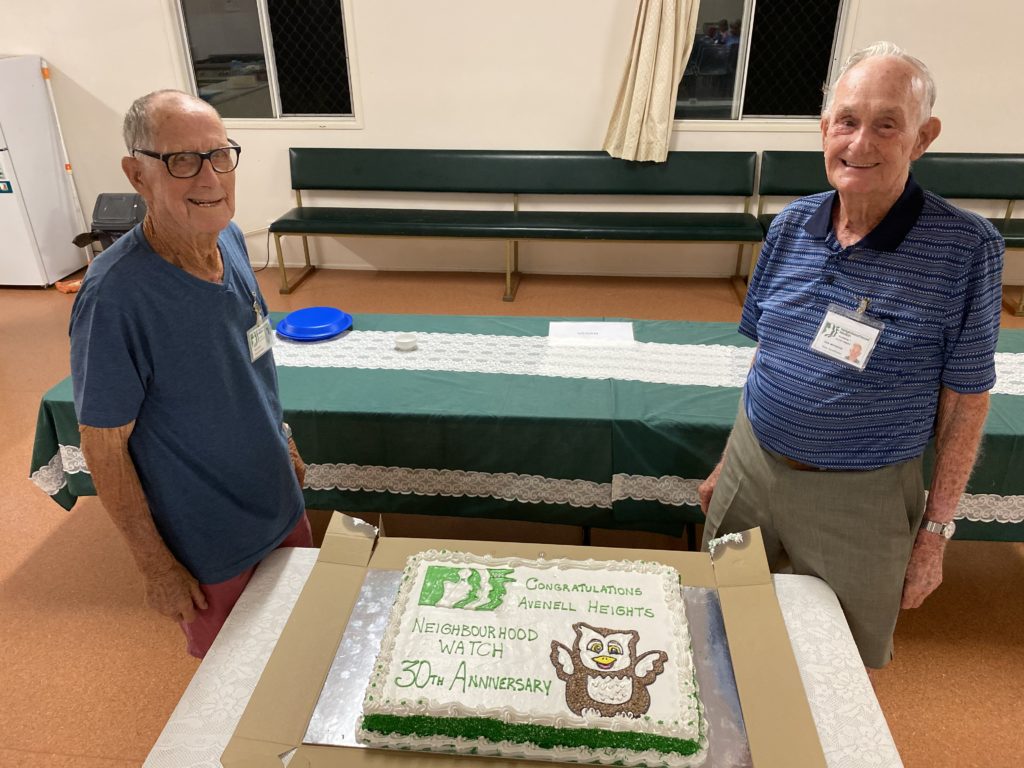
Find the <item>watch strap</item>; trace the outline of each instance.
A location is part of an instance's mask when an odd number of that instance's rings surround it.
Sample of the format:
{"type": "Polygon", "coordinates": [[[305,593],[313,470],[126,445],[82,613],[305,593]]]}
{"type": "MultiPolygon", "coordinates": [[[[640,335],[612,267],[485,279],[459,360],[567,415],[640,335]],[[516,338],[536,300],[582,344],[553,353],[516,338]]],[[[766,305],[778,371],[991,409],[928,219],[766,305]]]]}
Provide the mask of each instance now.
{"type": "Polygon", "coordinates": [[[923,521],[923,528],[928,531],[943,537],[947,539],[951,538],[955,530],[955,524],[952,520],[946,523],[941,523],[929,520],[923,521]]]}

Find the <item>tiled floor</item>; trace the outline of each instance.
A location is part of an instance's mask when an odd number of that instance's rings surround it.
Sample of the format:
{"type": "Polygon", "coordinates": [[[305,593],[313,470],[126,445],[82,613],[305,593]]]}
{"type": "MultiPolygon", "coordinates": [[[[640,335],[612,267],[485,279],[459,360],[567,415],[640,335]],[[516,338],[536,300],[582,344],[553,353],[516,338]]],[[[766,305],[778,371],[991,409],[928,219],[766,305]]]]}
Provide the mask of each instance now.
{"type": "MultiPolygon", "coordinates": [[[[53,504],[27,480],[38,401],[43,392],[68,374],[66,330],[72,299],[52,290],[0,289],[0,481],[4,488],[0,508],[0,766],[115,768],[140,765],[197,665],[185,652],[178,628],[145,610],[134,563],[95,498],[84,498],[70,514],[53,504]]],[[[878,695],[907,766],[1016,766],[1024,764],[1024,599],[1024,545],[955,541],[949,549],[943,587],[921,609],[903,615],[896,633],[896,661],[879,676],[878,695]]],[[[429,274],[320,271],[287,298],[276,294],[276,273],[268,270],[259,275],[271,308],[278,311],[325,303],[354,312],[382,312],[591,316],[736,321],[740,308],[728,281],[527,276],[514,303],[501,302],[502,277],[491,274],[429,274]]],[[[573,528],[481,525],[459,530],[472,537],[556,538],[573,542],[578,534],[573,528]]],[[[596,532],[594,543],[677,547],[674,539],[596,532]]],[[[388,522],[414,535],[425,535],[421,519],[396,518],[388,522]]],[[[1024,319],[1004,315],[1005,327],[1024,327],[1024,319]]],[[[455,535],[433,524],[436,535],[455,535]]]]}

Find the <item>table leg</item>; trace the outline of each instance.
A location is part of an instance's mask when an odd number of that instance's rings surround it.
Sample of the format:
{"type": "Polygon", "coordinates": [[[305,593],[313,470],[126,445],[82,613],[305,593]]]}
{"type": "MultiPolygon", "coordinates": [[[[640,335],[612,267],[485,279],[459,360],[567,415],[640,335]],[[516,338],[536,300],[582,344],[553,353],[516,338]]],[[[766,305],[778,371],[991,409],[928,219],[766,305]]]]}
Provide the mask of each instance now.
{"type": "Polygon", "coordinates": [[[693,552],[698,551],[696,535],[696,524],[692,522],[685,522],[685,530],[687,542],[687,550],[693,552]]]}

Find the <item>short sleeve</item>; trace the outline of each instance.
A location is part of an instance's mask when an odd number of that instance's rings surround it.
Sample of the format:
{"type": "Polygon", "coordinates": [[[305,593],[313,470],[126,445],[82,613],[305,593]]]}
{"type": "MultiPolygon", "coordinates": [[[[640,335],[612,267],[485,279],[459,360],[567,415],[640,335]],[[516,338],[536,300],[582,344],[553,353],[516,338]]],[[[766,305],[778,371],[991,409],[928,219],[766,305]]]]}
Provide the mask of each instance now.
{"type": "Polygon", "coordinates": [[[978,393],[990,390],[995,383],[995,365],[994,358],[1000,323],[1002,296],[1002,274],[1005,245],[1003,239],[997,235],[982,241],[974,255],[960,288],[963,293],[963,302],[953,304],[963,309],[947,323],[945,334],[946,351],[941,385],[963,394],[978,393]]]}
{"type": "Polygon", "coordinates": [[[749,280],[738,331],[743,335],[758,342],[757,327],[761,312],[759,304],[759,290],[767,264],[771,259],[774,250],[776,225],[781,217],[777,216],[763,242],[754,271],[749,280]]]}
{"type": "Polygon", "coordinates": [[[101,296],[94,286],[86,285],[78,295],[73,309],[70,328],[72,384],[76,414],[80,424],[104,428],[119,427],[136,419],[145,396],[146,366],[140,363],[143,351],[138,342],[138,329],[133,326],[121,307],[101,296]]]}

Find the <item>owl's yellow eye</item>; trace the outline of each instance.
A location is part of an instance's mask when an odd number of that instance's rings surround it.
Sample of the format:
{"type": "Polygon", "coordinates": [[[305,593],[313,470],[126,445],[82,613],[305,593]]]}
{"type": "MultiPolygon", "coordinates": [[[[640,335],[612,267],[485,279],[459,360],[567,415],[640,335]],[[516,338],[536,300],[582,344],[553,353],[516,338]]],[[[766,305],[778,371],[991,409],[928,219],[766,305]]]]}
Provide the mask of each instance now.
{"type": "Polygon", "coordinates": [[[608,653],[614,655],[622,655],[622,649],[620,645],[613,641],[608,644],[608,653]]]}
{"type": "Polygon", "coordinates": [[[594,653],[598,653],[602,651],[603,645],[600,641],[594,640],[589,643],[587,647],[588,651],[594,653]]]}

